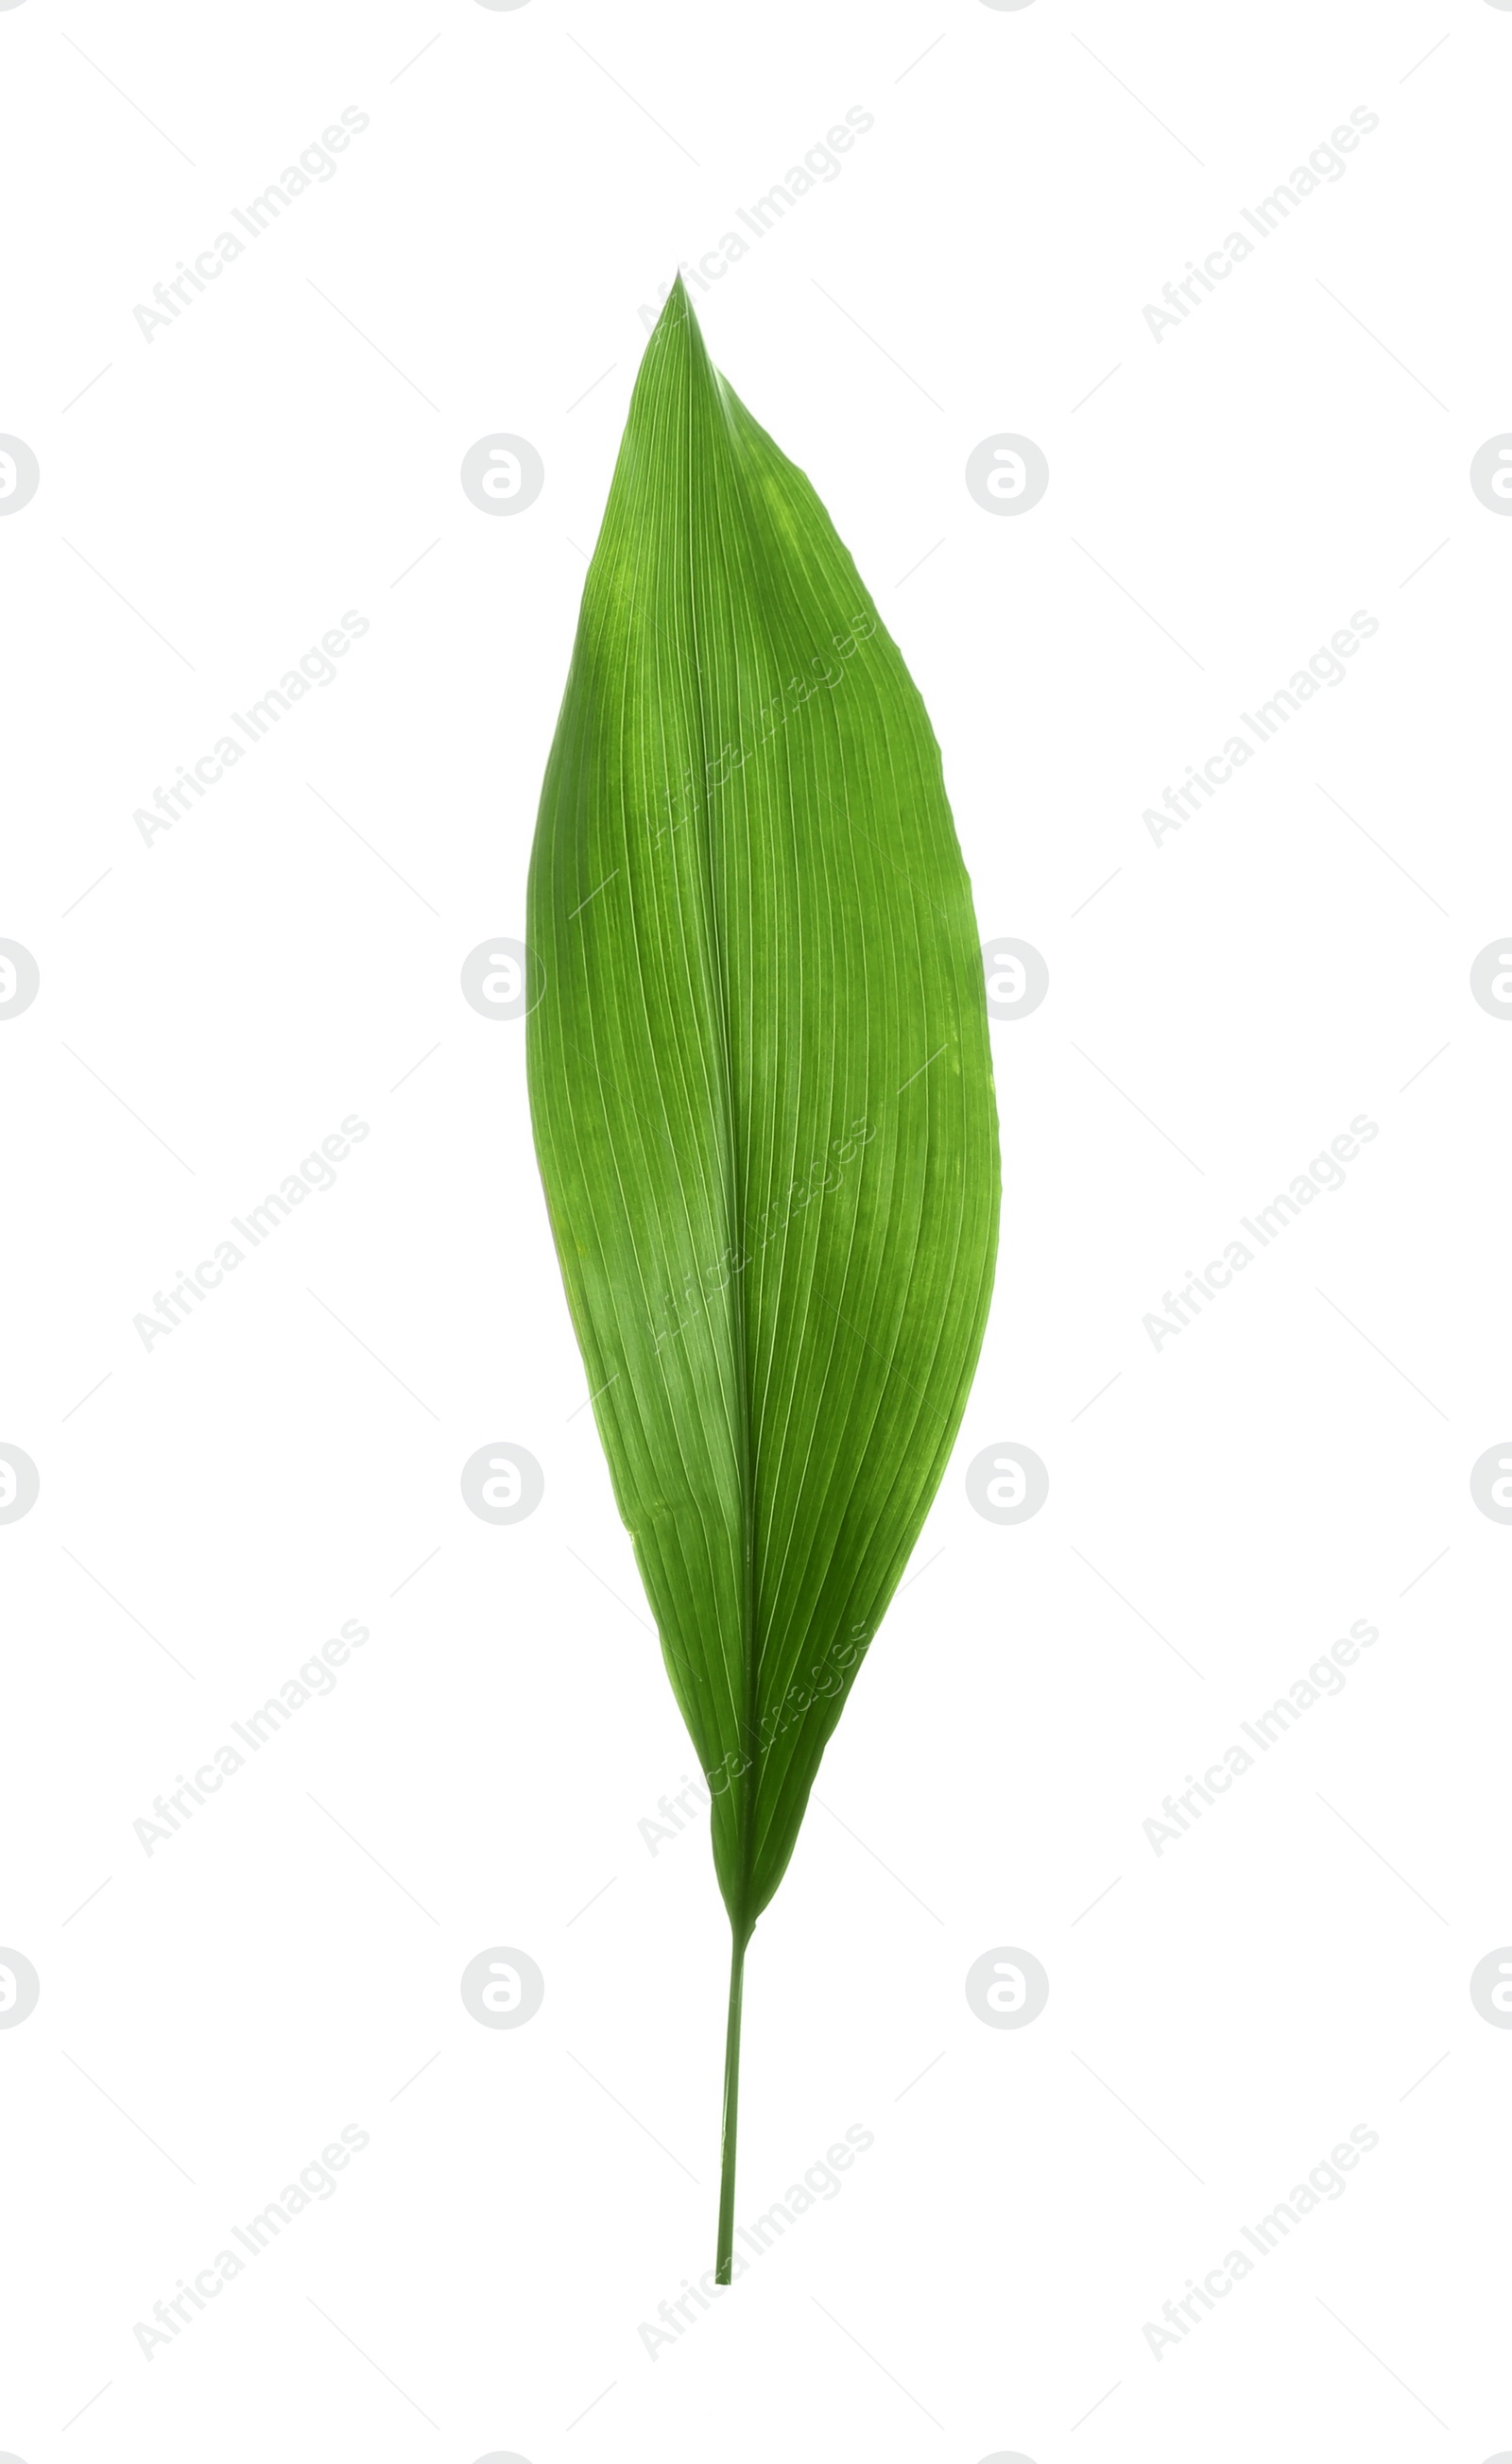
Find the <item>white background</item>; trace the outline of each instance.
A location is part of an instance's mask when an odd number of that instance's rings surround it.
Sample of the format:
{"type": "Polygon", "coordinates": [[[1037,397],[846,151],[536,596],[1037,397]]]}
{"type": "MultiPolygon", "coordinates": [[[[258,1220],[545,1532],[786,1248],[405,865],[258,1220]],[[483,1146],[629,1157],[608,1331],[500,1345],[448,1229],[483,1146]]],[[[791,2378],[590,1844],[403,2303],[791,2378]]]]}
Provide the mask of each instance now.
{"type": "Polygon", "coordinates": [[[1512,13],[1475,0],[1282,0],[1260,12],[1079,0],[616,9],[604,0],[266,0],[256,11],[28,0],[0,13],[6,430],[37,453],[38,494],[0,529],[10,850],[0,930],[36,955],[42,990],[1,1032],[8,1201],[4,1427],[40,1467],[39,1503],[0,1533],[5,1673],[2,1941],[39,1971],[35,2013],[3,2032],[3,2447],[22,2458],[564,2459],[858,2453],[888,2459],[1480,2459],[1512,2446],[1505,2349],[1511,2038],[1472,2008],[1470,1969],[1510,1938],[1506,1529],[1476,1510],[1469,1467],[1508,1433],[1506,1025],[1470,999],[1471,959],[1508,926],[1506,571],[1512,533],[1469,489],[1472,451],[1512,425],[1504,252],[1512,13]],[[994,1026],[1006,1197],[994,1313],[958,1450],[748,1962],[739,2215],[750,2221],[857,2123],[876,2144],[739,2283],[652,2359],[638,2328],[713,2262],[726,1932],[700,1823],[652,1856],[638,1826],[693,1768],[611,1494],[547,1236],[523,1101],[523,1031],[463,1003],[463,957],[523,925],[527,845],[583,584],[652,301],[856,105],[876,126],[697,304],[717,363],[819,489],[924,692],[983,924],[1043,951],[1052,989],[1034,1017],[994,1026]],[[1358,1618],[1380,1628],[1348,1682],[1158,1859],[1142,1826],[1358,1618]],[[349,1618],[372,1639],[271,1745],[149,1858],[132,1825],[349,1618]],[[1156,1352],[1141,1322],[1362,1111],[1380,1135],[1195,1324],[1156,1352]],[[1156,845],[1140,818],[1361,608],[1379,631],[1201,815],[1156,845]],[[132,1321],[351,1112],[371,1128],[336,1177],[150,1352],[132,1321]],[[370,630],[243,763],[149,846],[131,817],[351,608],[370,630]],[[371,2145],[260,2260],[147,2361],[132,2332],[348,2123],[371,2145]],[[1212,297],[1157,343],[1141,312],[1361,105],[1381,124],[1212,297]],[[261,240],[149,342],[131,313],[351,105],[371,124],[261,240]],[[1360,2123],[1380,2145],[1267,2262],[1159,2360],[1142,2331],[1360,2123]],[[545,489],[518,518],[486,518],[457,484],[464,450],[500,429],[538,447],[545,489]],[[1052,482],[1030,515],[993,519],[963,484],[970,448],[1006,429],[1042,446],[1052,482]],[[972,1960],[1008,1944],[1045,1963],[1049,2008],[1021,2033],[981,2026],[962,1991],[972,1960]],[[547,1980],[538,2018],[496,2033],[462,2008],[462,1966],[490,1945],[525,1948],[547,1980]],[[528,1446],[545,1470],[540,1510],[503,1529],[466,1511],[459,1466],[492,1441],[528,1446]],[[1044,1457],[1050,1502],[1012,1529],[970,1509],[964,1466],[1004,1440],[1044,1457]]]}

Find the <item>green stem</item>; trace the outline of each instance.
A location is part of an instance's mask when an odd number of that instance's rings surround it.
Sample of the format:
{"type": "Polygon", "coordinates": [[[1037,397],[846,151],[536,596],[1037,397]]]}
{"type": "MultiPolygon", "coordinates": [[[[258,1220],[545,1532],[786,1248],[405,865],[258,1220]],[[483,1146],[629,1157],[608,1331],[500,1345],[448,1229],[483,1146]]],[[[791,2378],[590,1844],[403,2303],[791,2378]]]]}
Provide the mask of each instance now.
{"type": "Polygon", "coordinates": [[[723,2286],[731,2283],[734,2217],[740,2049],[745,1953],[748,1937],[733,1928],[724,2071],[721,2186],[717,2246],[716,2283],[723,2286]]]}

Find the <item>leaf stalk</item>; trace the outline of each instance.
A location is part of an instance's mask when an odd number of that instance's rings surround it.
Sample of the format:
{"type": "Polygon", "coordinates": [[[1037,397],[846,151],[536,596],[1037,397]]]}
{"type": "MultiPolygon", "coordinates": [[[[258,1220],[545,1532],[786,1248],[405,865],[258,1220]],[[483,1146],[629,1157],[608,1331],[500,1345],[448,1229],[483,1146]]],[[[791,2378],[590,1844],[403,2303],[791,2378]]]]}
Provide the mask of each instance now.
{"type": "Polygon", "coordinates": [[[733,1927],[725,2052],[722,2143],[721,2186],[715,2275],[717,2285],[726,2286],[731,2282],[732,2269],[740,2056],[745,1956],[749,1935],[733,1927]]]}

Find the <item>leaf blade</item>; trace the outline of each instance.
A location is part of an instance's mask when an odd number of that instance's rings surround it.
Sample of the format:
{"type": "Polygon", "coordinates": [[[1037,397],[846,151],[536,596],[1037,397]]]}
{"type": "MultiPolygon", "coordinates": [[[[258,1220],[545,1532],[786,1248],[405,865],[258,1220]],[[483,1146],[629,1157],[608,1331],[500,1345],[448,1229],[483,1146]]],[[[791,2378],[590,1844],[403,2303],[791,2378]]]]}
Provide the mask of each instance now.
{"type": "Polygon", "coordinates": [[[822,1752],[928,1510],[963,1411],[990,1298],[998,1213],[996,1120],[977,933],[933,735],[917,692],[812,489],[712,370],[679,283],[647,349],[589,578],[532,851],[527,935],[546,983],[527,1028],[532,1115],[548,1208],[619,1508],[632,1533],[673,1685],[713,1792],[714,1861],[741,1944],[785,1872],[822,1752]]]}

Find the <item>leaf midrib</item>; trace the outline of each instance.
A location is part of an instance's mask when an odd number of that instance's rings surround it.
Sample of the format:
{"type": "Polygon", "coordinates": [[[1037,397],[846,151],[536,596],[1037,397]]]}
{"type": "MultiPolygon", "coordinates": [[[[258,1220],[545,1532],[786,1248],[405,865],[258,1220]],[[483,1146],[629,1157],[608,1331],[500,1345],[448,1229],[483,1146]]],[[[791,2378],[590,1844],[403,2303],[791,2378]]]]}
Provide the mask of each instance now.
{"type": "MultiPolygon", "coordinates": [[[[728,1908],[732,1928],[741,1950],[749,1938],[759,1760],[754,1748],[759,1729],[759,1670],[755,1603],[756,1509],[745,1270],[731,1267],[735,1288],[729,1313],[734,1348],[734,1401],[741,1506],[741,1655],[744,1700],[737,1707],[742,1726],[740,1750],[747,1765],[738,1778],[736,1903],[728,1908]]],[[[718,1024],[727,1214],[737,1256],[744,1259],[747,1209],[736,1150],[737,1122],[727,965],[721,899],[715,874],[712,797],[724,791],[698,792],[700,838],[718,1024]]],[[[699,487],[694,448],[695,395],[690,387],[683,394],[686,502],[686,590],[692,646],[699,764],[695,777],[706,786],[711,769],[696,564],[699,487]]],[[[722,381],[705,357],[704,365],[732,448],[734,433],[722,381]]],[[[732,673],[732,690],[739,714],[738,664],[732,673]]],[[[731,576],[721,546],[728,605],[731,576]]],[[[710,524],[711,538],[720,539],[718,523],[710,524]]],[[[738,464],[732,449],[731,459],[739,482],[738,464]]]]}

